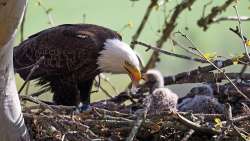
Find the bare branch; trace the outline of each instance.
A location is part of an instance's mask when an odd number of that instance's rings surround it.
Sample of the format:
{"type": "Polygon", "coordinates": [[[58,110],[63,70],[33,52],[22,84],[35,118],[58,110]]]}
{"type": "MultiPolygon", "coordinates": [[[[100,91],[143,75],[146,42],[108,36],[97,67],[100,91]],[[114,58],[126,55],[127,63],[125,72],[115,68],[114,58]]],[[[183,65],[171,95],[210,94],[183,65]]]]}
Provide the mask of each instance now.
{"type": "MultiPolygon", "coordinates": [[[[139,37],[141,33],[144,28],[146,23],[147,23],[149,17],[152,10],[157,4],[157,0],[151,0],[151,1],[148,7],[147,8],[147,9],[141,22],[136,32],[132,37],[132,42],[137,40],[139,37]]],[[[134,49],[135,45],[136,44],[131,43],[130,45],[132,46],[130,47],[134,49]]]]}
{"type": "Polygon", "coordinates": [[[27,100],[31,102],[35,102],[34,103],[38,104],[44,108],[48,109],[53,112],[56,113],[57,113],[54,109],[47,104],[42,102],[36,98],[35,98],[31,96],[22,95],[19,97],[23,99],[21,100],[27,100]]]}
{"type": "Polygon", "coordinates": [[[193,129],[190,129],[186,134],[181,140],[182,141],[188,141],[189,139],[195,132],[193,129]]]}
{"type": "Polygon", "coordinates": [[[238,21],[240,18],[240,21],[250,21],[250,17],[244,16],[240,16],[239,18],[235,16],[228,16],[226,17],[214,18],[213,22],[216,23],[218,23],[222,21],[238,21]]]}
{"type": "Polygon", "coordinates": [[[20,88],[18,92],[20,94],[23,89],[28,82],[33,73],[39,68],[39,66],[45,58],[43,55],[40,59],[39,57],[39,60],[34,64],[27,77],[25,80],[25,81],[20,88]]]}
{"type": "MultiPolygon", "coordinates": [[[[167,85],[177,84],[192,83],[212,82],[216,83],[217,82],[221,82],[221,81],[226,79],[224,75],[222,73],[206,72],[202,73],[204,72],[196,73],[198,74],[190,73],[193,71],[188,71],[190,72],[184,72],[177,74],[173,76],[165,76],[164,79],[164,84],[167,85]]],[[[239,78],[243,80],[250,80],[250,73],[245,73],[240,76],[240,73],[224,73],[231,79],[239,79],[239,78]]]]}
{"type": "Polygon", "coordinates": [[[201,55],[202,55],[204,59],[205,59],[214,67],[221,73],[225,76],[225,77],[234,87],[239,94],[247,100],[250,101],[250,99],[237,87],[231,79],[227,76],[225,72],[218,67],[212,62],[208,59],[206,59],[206,58],[200,50],[196,48],[193,49],[197,50],[200,54],[201,55]]]}
{"type": "Polygon", "coordinates": [[[134,139],[134,138],[138,132],[138,131],[142,124],[145,120],[151,104],[152,100],[151,95],[148,96],[144,99],[146,99],[145,106],[142,113],[141,112],[137,119],[129,135],[126,140],[127,141],[133,141],[134,139]]]}
{"type": "Polygon", "coordinates": [[[118,93],[118,91],[113,84],[112,84],[107,76],[101,73],[100,76],[100,78],[106,82],[108,85],[109,83],[109,85],[113,90],[115,93],[116,96],[118,93]]]}
{"type": "Polygon", "coordinates": [[[49,24],[52,26],[56,25],[55,24],[53,18],[51,14],[52,8],[47,8],[43,3],[41,0],[37,0],[38,7],[39,5],[44,11],[48,18],[49,24]]]}
{"type": "Polygon", "coordinates": [[[148,49],[152,49],[152,50],[160,52],[167,55],[179,58],[184,59],[191,61],[194,61],[202,63],[206,63],[208,61],[202,60],[204,59],[195,58],[179,54],[169,52],[160,48],[156,47],[154,47],[145,43],[139,41],[135,41],[131,43],[136,44],[138,44],[148,48],[147,51],[148,49]]]}
{"type": "MultiPolygon", "coordinates": [[[[180,34],[187,39],[192,43],[193,47],[188,47],[198,52],[201,58],[205,59],[205,60],[209,63],[221,73],[222,73],[225,77],[234,87],[239,94],[247,100],[250,101],[250,99],[237,87],[234,83],[225,73],[221,68],[222,67],[218,67],[217,64],[215,64],[210,60],[205,57],[203,52],[200,52],[202,51],[198,49],[191,39],[188,38],[188,36],[180,32],[180,34]]],[[[248,53],[247,56],[248,58],[248,53]]]]}
{"type": "Polygon", "coordinates": [[[204,32],[206,30],[207,30],[209,25],[213,23],[214,23],[214,18],[220,14],[220,13],[224,11],[234,2],[236,1],[234,0],[228,0],[220,6],[216,6],[211,9],[211,13],[206,16],[207,17],[202,17],[198,20],[197,24],[199,25],[197,26],[203,27],[204,32]]]}
{"type": "MultiPolygon", "coordinates": [[[[191,7],[195,1],[196,0],[186,0],[188,1],[183,1],[175,7],[175,10],[171,16],[170,20],[165,23],[165,27],[164,28],[161,36],[156,43],[156,45],[158,48],[162,48],[163,44],[165,43],[176,26],[177,25],[176,21],[180,14],[186,9],[191,7]]],[[[144,69],[143,68],[143,72],[146,72],[148,69],[153,68],[154,68],[156,63],[159,59],[159,53],[158,51],[154,51],[146,65],[144,69]]]]}
{"type": "Polygon", "coordinates": [[[248,50],[246,43],[244,39],[243,32],[242,30],[240,17],[237,9],[237,6],[233,6],[235,10],[238,20],[239,31],[241,39],[242,39],[243,46],[245,50],[245,52],[250,62],[250,58],[248,50]]]}
{"type": "Polygon", "coordinates": [[[213,134],[220,134],[220,131],[213,128],[203,127],[202,126],[187,119],[178,113],[176,113],[177,119],[182,123],[188,127],[198,132],[203,132],[213,134]]]}

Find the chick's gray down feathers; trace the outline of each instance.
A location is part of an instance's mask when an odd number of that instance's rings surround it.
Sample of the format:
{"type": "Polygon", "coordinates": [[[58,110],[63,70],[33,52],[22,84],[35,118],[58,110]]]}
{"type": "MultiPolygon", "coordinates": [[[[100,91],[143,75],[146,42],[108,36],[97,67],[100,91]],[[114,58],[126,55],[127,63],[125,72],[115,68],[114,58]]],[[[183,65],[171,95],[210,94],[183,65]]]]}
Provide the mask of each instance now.
{"type": "Polygon", "coordinates": [[[164,80],[162,75],[159,71],[155,70],[149,70],[144,74],[145,80],[145,84],[149,87],[150,91],[150,95],[145,99],[144,103],[146,103],[150,100],[148,99],[151,98],[151,102],[148,113],[157,113],[163,111],[176,111],[176,109],[178,98],[177,94],[176,94],[169,89],[168,88],[164,88],[164,80]]]}
{"type": "Polygon", "coordinates": [[[193,88],[188,94],[179,100],[178,106],[178,110],[183,112],[187,112],[190,111],[194,113],[198,113],[215,114],[223,114],[224,112],[224,105],[218,102],[218,100],[214,97],[212,89],[209,85],[203,85],[205,86],[197,87],[193,88]]]}

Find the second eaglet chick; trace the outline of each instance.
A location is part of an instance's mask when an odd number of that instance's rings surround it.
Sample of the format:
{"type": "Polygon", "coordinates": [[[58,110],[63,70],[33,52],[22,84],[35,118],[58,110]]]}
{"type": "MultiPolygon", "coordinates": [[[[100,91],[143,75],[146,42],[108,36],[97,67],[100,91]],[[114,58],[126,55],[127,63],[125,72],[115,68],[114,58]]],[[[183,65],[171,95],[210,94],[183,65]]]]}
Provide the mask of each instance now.
{"type": "Polygon", "coordinates": [[[177,94],[176,94],[169,89],[168,88],[164,88],[164,80],[162,75],[159,71],[155,70],[148,70],[143,76],[144,80],[146,81],[145,84],[145,85],[149,87],[150,91],[150,95],[145,99],[151,98],[151,104],[149,108],[149,112],[147,113],[156,113],[162,111],[170,110],[171,111],[176,111],[176,109],[178,98],[177,94]]]}
{"type": "Polygon", "coordinates": [[[194,113],[198,113],[215,114],[223,114],[224,110],[224,105],[218,102],[218,101],[214,96],[210,86],[200,86],[202,87],[197,87],[192,89],[187,95],[179,100],[178,109],[180,111],[186,112],[191,111],[194,113]]]}

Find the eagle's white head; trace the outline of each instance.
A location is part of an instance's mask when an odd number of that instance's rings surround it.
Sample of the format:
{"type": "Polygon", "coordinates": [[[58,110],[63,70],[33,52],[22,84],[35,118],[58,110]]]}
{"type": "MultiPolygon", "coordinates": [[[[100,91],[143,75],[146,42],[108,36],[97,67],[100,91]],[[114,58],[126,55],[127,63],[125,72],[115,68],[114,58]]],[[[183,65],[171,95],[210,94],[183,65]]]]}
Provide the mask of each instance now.
{"type": "Polygon", "coordinates": [[[138,83],[141,78],[140,63],[140,61],[138,57],[135,53],[129,46],[129,45],[123,42],[118,39],[107,39],[105,43],[104,44],[104,49],[100,52],[100,56],[98,57],[97,62],[98,65],[100,70],[104,72],[117,73],[115,74],[121,73],[119,74],[125,73],[123,74],[127,73],[130,77],[133,83],[138,83]]]}

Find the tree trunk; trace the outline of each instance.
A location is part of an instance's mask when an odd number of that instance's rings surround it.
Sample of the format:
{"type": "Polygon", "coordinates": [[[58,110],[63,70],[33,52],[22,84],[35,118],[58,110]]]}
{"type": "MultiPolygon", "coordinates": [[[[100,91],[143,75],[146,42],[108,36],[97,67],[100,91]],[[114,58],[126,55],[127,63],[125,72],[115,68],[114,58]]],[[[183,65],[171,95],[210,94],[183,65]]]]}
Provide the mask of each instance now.
{"type": "Polygon", "coordinates": [[[26,0],[0,0],[0,141],[26,141],[30,140],[29,137],[28,132],[24,123],[23,114],[22,114],[20,102],[16,88],[14,73],[13,68],[13,50],[12,45],[15,40],[15,36],[17,27],[23,16],[24,11],[26,6],[26,0]]]}

